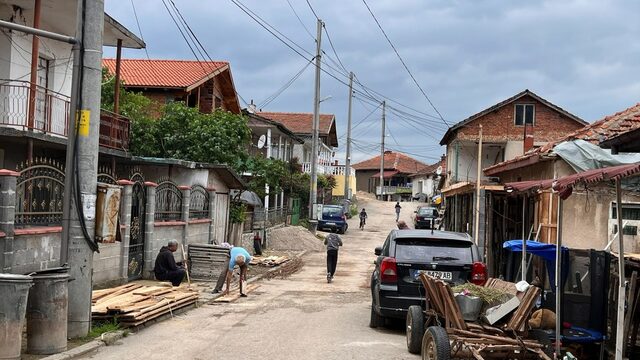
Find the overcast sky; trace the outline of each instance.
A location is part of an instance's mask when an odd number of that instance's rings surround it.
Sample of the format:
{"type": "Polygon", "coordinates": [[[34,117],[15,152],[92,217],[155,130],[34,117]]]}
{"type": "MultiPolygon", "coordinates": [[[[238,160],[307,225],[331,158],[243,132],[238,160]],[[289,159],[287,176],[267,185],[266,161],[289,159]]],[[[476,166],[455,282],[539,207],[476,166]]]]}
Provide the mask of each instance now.
{"type": "MultiPolygon", "coordinates": [[[[640,102],[640,1],[592,1],[404,0],[366,0],[416,79],[447,123],[451,125],[527,88],[590,123],[640,102]]],[[[427,101],[405,70],[361,0],[308,0],[323,22],[340,60],[379,100],[384,94],[392,107],[387,113],[388,130],[386,140],[388,147],[414,156],[427,163],[434,163],[444,151],[438,144],[447,127],[427,101]],[[399,110],[411,113],[410,119],[400,117],[399,110]]],[[[237,92],[248,102],[263,103],[302,69],[312,56],[301,57],[270,34],[229,0],[173,0],[212,58],[230,62],[237,92]]],[[[306,0],[241,0],[248,8],[309,53],[315,53],[316,19],[306,0]]],[[[150,58],[195,59],[160,0],[133,0],[150,58]]],[[[375,107],[365,94],[353,102],[353,117],[355,146],[353,160],[358,161],[378,154],[381,135],[381,113],[379,109],[364,119],[375,107]]],[[[313,112],[314,68],[309,66],[293,84],[263,109],[270,111],[313,112]]],[[[348,88],[324,72],[321,77],[321,95],[332,97],[321,103],[321,112],[336,114],[340,141],[338,156],[343,164],[346,127],[348,88]]],[[[106,11],[136,34],[140,34],[130,1],[106,0],[106,11]]],[[[324,68],[346,84],[347,78],[339,73],[338,60],[323,31],[324,68]]],[[[144,50],[124,51],[124,57],[147,58],[144,50]]],[[[105,56],[114,56],[114,49],[105,49],[105,56]]]]}

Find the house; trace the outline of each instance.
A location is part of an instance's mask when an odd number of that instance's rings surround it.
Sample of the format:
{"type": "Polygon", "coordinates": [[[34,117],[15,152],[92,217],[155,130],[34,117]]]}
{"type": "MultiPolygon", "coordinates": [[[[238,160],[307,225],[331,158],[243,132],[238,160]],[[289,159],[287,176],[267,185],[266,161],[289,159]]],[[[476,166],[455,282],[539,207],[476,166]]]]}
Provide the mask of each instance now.
{"type": "MultiPolygon", "coordinates": [[[[15,169],[20,163],[38,158],[46,158],[64,163],[70,110],[71,83],[73,62],[72,55],[72,45],[41,37],[34,43],[33,36],[15,31],[3,30],[0,40],[0,112],[0,168],[15,169]]],[[[35,2],[11,0],[0,0],[0,19],[74,37],[76,30],[76,1],[61,2],[50,0],[35,2]],[[35,7],[39,3],[40,17],[35,18],[35,7]]],[[[101,161],[111,162],[126,155],[129,147],[129,119],[106,111],[102,111],[100,118],[100,136],[99,140],[101,161]]],[[[138,49],[145,48],[144,42],[110,16],[104,13],[103,46],[138,49]]]]}
{"type": "MultiPolygon", "coordinates": [[[[239,115],[241,111],[232,77],[229,63],[224,61],[161,60],[157,59],[122,59],[120,67],[120,78],[125,88],[130,91],[140,92],[160,105],[173,101],[182,101],[190,107],[198,108],[202,113],[210,113],[217,109],[222,109],[239,115]]],[[[116,59],[103,59],[103,66],[112,74],[116,74],[116,59]]]]}
{"type": "Polygon", "coordinates": [[[434,196],[439,193],[445,178],[444,175],[446,172],[446,156],[443,155],[440,161],[434,164],[430,165],[415,173],[409,175],[410,181],[412,185],[412,198],[425,202],[431,202],[434,196]]]}
{"type": "Polygon", "coordinates": [[[378,198],[390,201],[410,200],[413,190],[410,180],[410,175],[420,172],[429,166],[405,154],[392,151],[384,151],[384,163],[383,170],[384,185],[380,188],[380,179],[381,157],[380,155],[358,163],[354,164],[353,167],[356,171],[356,190],[363,191],[375,194],[378,198]]]}
{"type": "MultiPolygon", "coordinates": [[[[487,231],[483,227],[487,217],[493,217],[494,213],[486,212],[486,203],[502,203],[503,187],[493,175],[481,174],[479,194],[479,200],[476,194],[478,167],[478,146],[480,138],[480,129],[482,126],[482,154],[480,169],[486,168],[521,155],[530,149],[537,147],[584,127],[588,123],[527,89],[471,116],[449,128],[439,143],[446,146],[447,167],[447,178],[442,193],[445,198],[445,215],[444,222],[446,230],[465,232],[475,236],[474,220],[479,217],[476,240],[482,252],[487,231]],[[475,217],[476,201],[480,201],[478,208],[479,213],[475,217]]],[[[504,226],[513,226],[508,223],[504,226]]]]}
{"type": "MultiPolygon", "coordinates": [[[[590,168],[608,167],[614,164],[639,161],[637,137],[640,130],[640,103],[629,108],[599,120],[576,131],[515,158],[483,169],[486,176],[498,176],[504,183],[534,181],[559,178],[590,168]],[[575,147],[588,154],[582,159],[566,151],[575,147]],[[604,148],[612,148],[616,151],[598,151],[598,145],[604,148]]],[[[563,244],[569,247],[604,249],[617,230],[615,218],[615,192],[605,184],[601,184],[587,188],[574,189],[573,193],[563,204],[563,244]]],[[[554,243],[556,238],[558,195],[548,190],[542,190],[523,198],[527,203],[524,221],[527,232],[531,229],[541,242],[554,243]]],[[[640,193],[626,190],[623,197],[623,219],[626,224],[624,228],[626,252],[637,252],[640,248],[638,241],[637,228],[640,224],[640,217],[636,215],[640,210],[640,193]]],[[[522,224],[522,211],[520,206],[517,213],[505,214],[522,224]]],[[[499,243],[503,238],[501,231],[493,231],[497,238],[493,243],[499,243]]]]}

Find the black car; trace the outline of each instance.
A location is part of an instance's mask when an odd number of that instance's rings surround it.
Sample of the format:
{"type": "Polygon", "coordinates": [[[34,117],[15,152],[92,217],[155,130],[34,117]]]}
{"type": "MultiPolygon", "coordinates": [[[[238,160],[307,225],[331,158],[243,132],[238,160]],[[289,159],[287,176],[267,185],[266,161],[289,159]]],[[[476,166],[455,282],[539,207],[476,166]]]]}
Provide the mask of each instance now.
{"type": "Polygon", "coordinates": [[[482,285],[486,280],[486,266],[481,262],[478,250],[469,235],[463,233],[429,230],[392,230],[383,245],[374,250],[377,257],[371,279],[372,304],[370,326],[374,327],[383,326],[385,318],[405,319],[409,305],[419,305],[425,309],[425,290],[417,277],[422,271],[455,285],[470,282],[482,285]]]}
{"type": "Polygon", "coordinates": [[[436,229],[436,221],[439,216],[438,210],[436,208],[423,206],[418,208],[415,212],[414,223],[414,229],[436,229]]]}

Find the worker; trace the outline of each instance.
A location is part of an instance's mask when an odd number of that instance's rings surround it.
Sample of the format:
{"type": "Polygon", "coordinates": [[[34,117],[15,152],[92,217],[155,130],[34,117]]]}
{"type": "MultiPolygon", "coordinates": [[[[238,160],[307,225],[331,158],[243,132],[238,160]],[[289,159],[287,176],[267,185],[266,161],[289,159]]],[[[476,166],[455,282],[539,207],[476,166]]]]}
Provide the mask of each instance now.
{"type": "Polygon", "coordinates": [[[224,295],[228,294],[230,289],[230,283],[233,276],[233,271],[236,265],[240,268],[239,286],[240,296],[244,297],[248,296],[243,292],[243,284],[246,280],[246,276],[249,264],[252,258],[248,251],[241,247],[233,247],[230,251],[230,255],[225,264],[225,266],[218,279],[216,286],[213,291],[213,293],[218,293],[221,291],[226,279],[226,288],[223,294],[224,295]]]}
{"type": "Polygon", "coordinates": [[[173,254],[177,249],[179,243],[175,240],[169,240],[167,246],[163,246],[158,253],[155,263],[154,271],[156,279],[162,281],[170,281],[173,286],[179,286],[183,279],[186,272],[184,268],[178,266],[175,261],[173,254]]]}
{"type": "Polygon", "coordinates": [[[409,229],[409,228],[405,221],[403,220],[401,220],[397,222],[397,226],[399,230],[404,230],[409,229]]]}
{"type": "Polygon", "coordinates": [[[397,223],[399,220],[400,213],[401,209],[401,207],[399,203],[398,201],[395,206],[396,220],[397,223]]]}
{"type": "Polygon", "coordinates": [[[343,245],[341,238],[337,234],[333,233],[336,229],[332,229],[332,232],[326,236],[324,242],[327,247],[327,282],[330,284],[333,279],[336,270],[338,257],[338,253],[339,247],[343,245]]]}

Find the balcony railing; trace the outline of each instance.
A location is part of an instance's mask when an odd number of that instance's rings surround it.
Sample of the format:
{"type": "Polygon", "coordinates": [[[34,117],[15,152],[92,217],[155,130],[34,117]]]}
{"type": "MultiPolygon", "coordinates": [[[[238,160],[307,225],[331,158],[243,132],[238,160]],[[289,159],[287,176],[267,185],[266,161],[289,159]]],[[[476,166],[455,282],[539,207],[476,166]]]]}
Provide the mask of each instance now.
{"type": "MultiPolygon", "coordinates": [[[[318,164],[318,174],[337,175],[345,175],[346,170],[344,165],[326,165],[318,164]]],[[[311,173],[311,162],[306,162],[302,164],[302,171],[306,173],[311,173]]],[[[351,176],[355,176],[355,169],[350,167],[351,176]]]]}
{"type": "MultiPolygon", "coordinates": [[[[69,120],[70,104],[70,97],[39,86],[36,87],[35,107],[33,124],[28,124],[30,82],[25,81],[11,80],[0,80],[0,126],[10,127],[22,130],[30,130],[54,136],[67,137],[69,120]]],[[[100,129],[99,144],[106,147],[125,150],[129,150],[129,140],[130,122],[128,118],[102,110],[100,116],[100,129]]]]}
{"type": "Polygon", "coordinates": [[[382,190],[383,190],[383,193],[381,194],[381,187],[377,185],[376,190],[376,195],[384,195],[403,194],[412,194],[412,186],[384,186],[382,190]]]}

